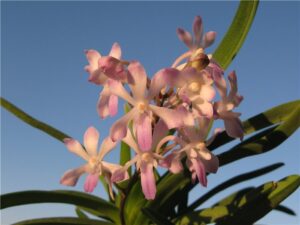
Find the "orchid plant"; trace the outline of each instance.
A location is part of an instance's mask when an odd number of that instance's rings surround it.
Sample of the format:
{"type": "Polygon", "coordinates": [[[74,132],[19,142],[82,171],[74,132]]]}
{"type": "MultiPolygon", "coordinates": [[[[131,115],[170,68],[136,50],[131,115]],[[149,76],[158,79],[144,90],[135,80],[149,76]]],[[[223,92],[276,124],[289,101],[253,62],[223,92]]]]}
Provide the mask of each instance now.
{"type": "MultiPolygon", "coordinates": [[[[222,190],[236,183],[264,174],[283,165],[275,164],[229,180],[209,192],[190,205],[187,204],[188,193],[198,182],[204,188],[209,185],[207,175],[217,172],[220,166],[248,156],[265,152],[272,149],[281,143],[299,127],[299,102],[290,102],[265,112],[271,124],[261,123],[259,115],[243,122],[239,118],[241,114],[235,111],[244,98],[238,92],[238,82],[236,72],[232,71],[226,76],[225,70],[228,65],[227,60],[233,56],[239,48],[243,40],[238,35],[229,42],[225,37],[220,47],[228,55],[218,52],[207,54],[206,48],[213,45],[217,32],[211,31],[204,33],[202,17],[196,16],[192,25],[193,34],[181,28],[176,29],[178,37],[189,49],[177,58],[171,65],[161,69],[149,77],[140,61],[123,59],[120,44],[114,43],[109,54],[105,56],[93,49],[85,50],[88,65],[84,68],[89,76],[87,81],[102,87],[96,107],[100,122],[109,116],[115,118],[119,107],[119,99],[125,100],[126,110],[124,115],[116,120],[110,129],[109,135],[105,137],[99,147],[100,134],[95,127],[88,127],[84,134],[83,143],[47,125],[41,126],[39,121],[26,117],[21,118],[26,122],[42,130],[63,142],[68,150],[82,158],[86,163],[74,169],[66,171],[61,178],[60,183],[67,186],[75,186],[82,175],[87,174],[83,188],[85,192],[92,193],[101,179],[110,197],[107,201],[91,195],[73,191],[57,191],[36,193],[47,202],[59,202],[75,204],[78,218],[43,219],[28,221],[20,224],[78,224],[120,224],[124,225],[157,224],[252,224],[273,209],[294,213],[289,209],[278,204],[300,186],[300,176],[292,175],[276,183],[266,183],[256,188],[241,190],[225,198],[211,208],[196,209],[207,199],[222,190]],[[105,156],[116,150],[120,143],[123,156],[120,164],[103,161],[105,156]],[[235,139],[239,139],[240,143],[227,152],[217,156],[212,151],[216,148],[235,139]],[[264,128],[266,129],[243,142],[244,136],[264,128]],[[212,128],[215,120],[222,120],[225,128],[212,128]],[[102,220],[90,219],[86,213],[102,218],[102,220]],[[275,132],[281,132],[286,135],[276,139],[275,132]],[[248,209],[256,205],[255,213],[250,213],[248,209]]],[[[238,32],[247,34],[259,3],[255,1],[241,2],[235,20],[240,20],[242,25],[237,32],[234,22],[227,35],[232,36],[238,32]],[[248,10],[252,17],[244,21],[241,15],[248,10]]],[[[41,202],[45,201],[35,198],[30,198],[34,193],[24,192],[1,196],[2,208],[23,204],[41,202]]],[[[3,98],[0,104],[16,115],[25,114],[3,98]]]]}

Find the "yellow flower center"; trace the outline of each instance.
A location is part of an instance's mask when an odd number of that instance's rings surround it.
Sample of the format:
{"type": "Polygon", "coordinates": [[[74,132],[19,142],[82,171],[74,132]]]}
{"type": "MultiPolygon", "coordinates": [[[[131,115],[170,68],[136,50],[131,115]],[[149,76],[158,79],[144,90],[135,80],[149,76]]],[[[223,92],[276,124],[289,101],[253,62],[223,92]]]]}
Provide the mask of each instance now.
{"type": "Polygon", "coordinates": [[[193,83],[189,84],[188,89],[193,92],[199,92],[201,87],[201,84],[198,82],[191,82],[193,83]]]}
{"type": "Polygon", "coordinates": [[[142,160],[147,162],[151,162],[153,159],[153,157],[151,153],[145,152],[147,153],[143,153],[142,156],[142,160]]]}
{"type": "Polygon", "coordinates": [[[138,103],[137,107],[140,113],[144,113],[145,110],[146,112],[148,105],[146,104],[147,103],[142,102],[138,103]]]}

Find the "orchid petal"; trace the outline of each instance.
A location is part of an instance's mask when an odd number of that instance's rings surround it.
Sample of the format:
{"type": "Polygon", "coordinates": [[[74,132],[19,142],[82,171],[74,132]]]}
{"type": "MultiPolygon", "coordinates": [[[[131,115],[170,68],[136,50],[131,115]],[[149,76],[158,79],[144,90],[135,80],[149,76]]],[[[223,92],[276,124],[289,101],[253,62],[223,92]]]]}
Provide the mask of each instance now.
{"type": "Polygon", "coordinates": [[[65,172],[60,181],[60,182],[62,185],[71,186],[75,186],[80,176],[84,173],[89,172],[89,165],[87,164],[85,164],[75,169],[72,169],[65,172]]]}
{"type": "Polygon", "coordinates": [[[177,31],[178,38],[183,42],[184,42],[185,45],[187,45],[187,47],[191,49],[193,48],[192,37],[190,33],[181,28],[178,28],[177,31]]]}
{"type": "Polygon", "coordinates": [[[193,169],[196,173],[198,179],[201,184],[205,187],[207,186],[207,181],[205,168],[202,162],[199,158],[195,159],[196,158],[194,158],[190,159],[190,160],[193,166],[193,169]]]}
{"type": "Polygon", "coordinates": [[[162,160],[159,163],[160,166],[167,168],[173,173],[176,174],[182,171],[183,169],[182,162],[181,164],[181,159],[177,154],[173,153],[170,154],[162,160]]]}
{"type": "Polygon", "coordinates": [[[134,107],[127,113],[113,124],[110,130],[110,136],[113,142],[118,141],[125,137],[127,133],[127,127],[129,122],[135,117],[138,112],[136,108],[134,107]]]}
{"type": "Polygon", "coordinates": [[[110,95],[108,103],[108,107],[110,116],[112,117],[116,115],[118,110],[118,97],[115,95],[110,95]]]}
{"type": "Polygon", "coordinates": [[[109,110],[108,103],[109,105],[110,93],[109,88],[106,84],[99,96],[99,98],[97,104],[97,110],[98,114],[102,119],[106,118],[109,114],[109,110]]]}
{"type": "Polygon", "coordinates": [[[129,103],[133,105],[135,105],[135,101],[129,94],[122,84],[121,82],[110,79],[108,81],[108,85],[111,93],[122,98],[129,103]]]}
{"type": "Polygon", "coordinates": [[[110,137],[106,137],[103,141],[100,147],[100,148],[99,152],[98,157],[100,161],[104,158],[105,155],[113,149],[114,149],[117,144],[117,142],[113,142],[110,137]]]}
{"type": "Polygon", "coordinates": [[[83,148],[81,144],[76,140],[71,138],[66,138],[63,140],[65,145],[68,149],[71,152],[76,154],[81,157],[87,161],[89,161],[89,157],[87,153],[83,148]]]}
{"type": "Polygon", "coordinates": [[[150,100],[159,95],[160,91],[165,87],[167,86],[174,87],[177,83],[180,77],[180,73],[179,70],[172,68],[166,68],[160,70],[155,74],[151,80],[150,88],[149,89],[148,100],[150,100]]]}
{"type": "Polygon", "coordinates": [[[109,54],[109,56],[111,56],[117,59],[121,59],[121,55],[122,53],[120,45],[118,43],[114,43],[109,54]]]}
{"type": "Polygon", "coordinates": [[[193,102],[193,107],[198,111],[201,116],[204,116],[208,118],[212,118],[213,116],[213,106],[210,102],[206,102],[205,100],[205,102],[198,104],[196,103],[198,102],[193,102]]]}
{"type": "Polygon", "coordinates": [[[89,127],[86,131],[84,135],[84,145],[86,149],[86,150],[90,156],[96,156],[97,154],[97,149],[99,138],[99,133],[96,128],[92,127],[89,127]]]}
{"type": "MultiPolygon", "coordinates": [[[[204,165],[206,171],[210,173],[216,173],[218,169],[219,165],[219,161],[218,157],[217,157],[213,154],[211,153],[207,150],[211,156],[209,158],[211,159],[203,159],[202,162],[204,165]]],[[[200,154],[202,157],[201,153],[200,151],[200,154]]]]}
{"type": "Polygon", "coordinates": [[[241,122],[239,118],[235,118],[231,119],[225,119],[224,122],[225,128],[227,133],[230,137],[243,139],[243,127],[241,122]]]}
{"type": "Polygon", "coordinates": [[[145,98],[145,93],[147,86],[147,76],[146,72],[144,68],[139,62],[135,61],[131,63],[130,63],[128,67],[128,71],[130,72],[128,79],[130,87],[132,91],[134,98],[138,100],[141,100],[145,98]]]}
{"type": "Polygon", "coordinates": [[[159,120],[155,125],[153,131],[153,146],[157,146],[160,140],[165,137],[168,133],[168,128],[163,120],[159,120]]]}
{"type": "Polygon", "coordinates": [[[202,18],[200,16],[196,16],[193,23],[193,30],[195,37],[195,42],[196,46],[199,46],[201,41],[203,31],[202,18]]]}
{"type": "Polygon", "coordinates": [[[182,121],[182,113],[176,110],[160,107],[152,105],[149,105],[150,109],[164,121],[169,129],[182,126],[183,122],[182,121]]]}
{"type": "Polygon", "coordinates": [[[137,153],[141,152],[140,151],[138,146],[132,135],[131,131],[128,128],[127,130],[127,134],[125,138],[124,137],[122,141],[126,143],[128,145],[137,153]]]}
{"type": "Polygon", "coordinates": [[[92,174],[90,173],[87,177],[85,182],[84,185],[84,191],[90,193],[94,191],[95,187],[96,187],[98,182],[99,176],[98,174],[92,174]]]}
{"type": "Polygon", "coordinates": [[[126,79],[127,73],[127,71],[126,71],[123,63],[119,60],[113,57],[109,56],[103,56],[105,57],[101,57],[98,62],[99,66],[99,67],[104,74],[110,78],[116,80],[122,80],[126,79]]]}
{"type": "Polygon", "coordinates": [[[200,91],[199,96],[200,94],[201,98],[205,99],[207,101],[211,101],[213,100],[215,96],[215,92],[214,88],[210,85],[202,85],[200,91]]]}
{"type": "Polygon", "coordinates": [[[88,61],[90,65],[86,66],[85,68],[87,72],[91,73],[98,69],[98,61],[101,57],[100,53],[97,51],[92,49],[90,50],[86,50],[85,53],[88,61]]]}
{"type": "Polygon", "coordinates": [[[141,114],[140,114],[135,121],[136,131],[137,140],[140,148],[143,151],[147,151],[151,150],[152,142],[152,129],[151,118],[145,113],[141,114]]]}
{"type": "Polygon", "coordinates": [[[156,183],[153,171],[153,167],[152,163],[147,163],[142,161],[141,166],[141,181],[142,189],[146,199],[148,200],[152,200],[155,198],[156,192],[156,183]]]}
{"type": "Polygon", "coordinates": [[[216,36],[216,32],[212,31],[210,31],[206,33],[203,38],[203,48],[206,48],[210,46],[214,43],[216,36]]]}

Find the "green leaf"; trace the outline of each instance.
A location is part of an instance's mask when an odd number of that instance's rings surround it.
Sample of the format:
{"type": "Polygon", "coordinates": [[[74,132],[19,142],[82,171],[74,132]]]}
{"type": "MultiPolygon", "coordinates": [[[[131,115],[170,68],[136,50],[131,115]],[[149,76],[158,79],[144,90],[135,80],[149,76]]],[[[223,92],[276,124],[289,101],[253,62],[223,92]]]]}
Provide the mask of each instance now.
{"type": "Polygon", "coordinates": [[[113,223],[96,220],[79,218],[67,217],[55,217],[53,218],[48,218],[34,219],[22,221],[14,224],[12,225],[113,225],[113,223]]]}
{"type": "Polygon", "coordinates": [[[169,221],[169,220],[159,213],[151,209],[147,208],[142,208],[142,212],[153,222],[157,225],[172,225],[174,224],[169,221]]]}
{"type": "Polygon", "coordinates": [[[271,192],[266,195],[261,195],[254,200],[256,201],[251,201],[243,207],[239,207],[233,212],[228,216],[218,223],[216,224],[220,225],[241,224],[252,224],[264,216],[272,210],[276,208],[279,204],[298,188],[300,184],[300,175],[291,175],[275,183],[274,184],[275,188],[271,192]]]}
{"type": "Polygon", "coordinates": [[[63,142],[63,139],[66,138],[70,137],[70,136],[49,125],[34,118],[23,111],[2,97],[0,102],[2,107],[3,107],[8,111],[13,114],[20,119],[31,126],[40,130],[57,139],[63,142]]]}
{"type": "Polygon", "coordinates": [[[237,54],[243,43],[244,42],[252,23],[255,16],[259,1],[241,1],[238,9],[233,20],[229,29],[216,50],[213,55],[213,57],[220,65],[224,69],[226,69],[237,54]]]}
{"type": "Polygon", "coordinates": [[[112,204],[98,197],[93,196],[85,193],[74,191],[70,191],[58,190],[56,191],[26,191],[10,193],[1,195],[1,209],[4,209],[10,207],[36,203],[58,203],[73,204],[88,209],[99,216],[103,218],[108,219],[116,223],[116,224],[120,224],[119,215],[119,210],[112,204]]]}
{"type": "MultiPolygon", "coordinates": [[[[275,187],[274,182],[269,182],[251,191],[247,192],[239,198],[237,202],[233,201],[229,204],[223,205],[217,205],[213,207],[195,211],[186,214],[179,217],[176,221],[176,225],[191,225],[205,223],[214,223],[224,219],[235,213],[238,208],[241,208],[254,203],[262,197],[260,196],[264,196],[271,192],[275,187]]],[[[243,223],[231,223],[234,224],[245,224],[243,223]]]]}
{"type": "Polygon", "coordinates": [[[76,213],[79,218],[83,218],[88,219],[88,216],[79,208],[81,207],[76,207],[75,210],[76,213]]]}
{"type": "Polygon", "coordinates": [[[236,176],[220,184],[214,188],[198,199],[193,203],[185,210],[181,213],[183,214],[189,211],[192,211],[198,207],[205,202],[205,201],[214,196],[218,193],[236,184],[243,182],[247,180],[252,179],[270,172],[284,165],[283,163],[277,163],[269,166],[265,167],[246,173],[236,176]]]}
{"type": "Polygon", "coordinates": [[[275,209],[274,207],[275,210],[285,213],[289,215],[296,216],[296,213],[291,209],[283,205],[278,205],[275,209]]]}
{"type": "Polygon", "coordinates": [[[234,193],[225,198],[213,206],[213,207],[195,211],[181,216],[176,220],[176,225],[183,225],[207,223],[215,223],[219,225],[240,224],[252,224],[261,218],[273,209],[276,209],[281,201],[282,201],[298,188],[300,184],[300,175],[291,175],[277,182],[268,182],[257,188],[247,188],[234,193]]]}

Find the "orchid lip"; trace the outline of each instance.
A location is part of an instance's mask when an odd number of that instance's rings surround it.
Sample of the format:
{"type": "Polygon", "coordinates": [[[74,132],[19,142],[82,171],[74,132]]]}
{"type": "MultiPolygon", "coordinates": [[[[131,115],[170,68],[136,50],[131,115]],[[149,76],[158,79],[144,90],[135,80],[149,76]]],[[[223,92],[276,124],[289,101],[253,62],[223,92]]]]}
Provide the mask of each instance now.
{"type": "Polygon", "coordinates": [[[139,102],[138,104],[137,102],[137,107],[140,113],[145,113],[143,112],[147,111],[148,107],[148,104],[144,102],[139,102]]]}

